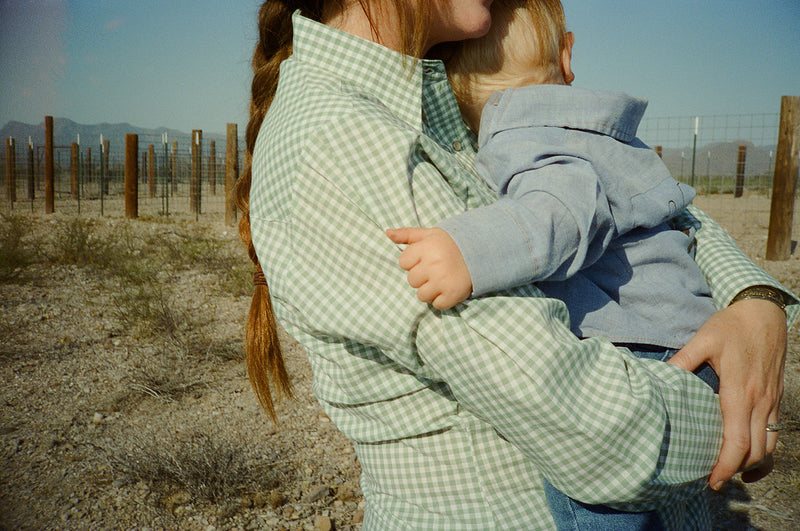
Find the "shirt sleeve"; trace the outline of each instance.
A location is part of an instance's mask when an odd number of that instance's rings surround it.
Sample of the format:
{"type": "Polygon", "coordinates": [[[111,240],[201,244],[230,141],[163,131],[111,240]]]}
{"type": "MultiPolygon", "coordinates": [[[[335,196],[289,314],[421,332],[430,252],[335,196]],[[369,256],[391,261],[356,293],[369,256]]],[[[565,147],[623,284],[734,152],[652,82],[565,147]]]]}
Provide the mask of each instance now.
{"type": "Polygon", "coordinates": [[[716,305],[720,309],[726,307],[737,294],[748,287],[762,285],[772,286],[782,291],[790,302],[786,307],[787,327],[793,326],[800,317],[800,302],[797,297],[757,265],[738,247],[733,239],[720,225],[704,212],[696,207],[691,206],[674,222],[686,227],[693,227],[697,229],[696,236],[697,246],[695,260],[706,278],[716,305]]]}
{"type": "Polygon", "coordinates": [[[540,280],[563,280],[595,262],[605,251],[616,233],[612,212],[599,178],[590,162],[577,156],[537,142],[515,130],[514,134],[500,135],[481,149],[477,163],[497,188],[501,198],[495,203],[459,214],[437,224],[446,230],[457,244],[471,275],[474,297],[540,280]]]}
{"type": "MultiPolygon", "coordinates": [[[[442,217],[464,207],[432,165],[413,160],[413,195],[406,178],[378,178],[385,169],[364,158],[356,166],[357,152],[346,155],[329,148],[360,151],[356,124],[342,122],[319,134],[318,149],[306,159],[295,177],[290,219],[284,221],[286,245],[278,259],[283,262],[276,291],[291,307],[296,326],[325,342],[340,342],[353,356],[367,348],[380,351],[387,381],[392,374],[411,373],[417,381],[442,382],[459,405],[493,427],[499,435],[520,449],[555,485],[571,496],[590,503],[627,502],[655,503],[686,492],[687,484],[700,485],[715,463],[721,442],[722,428],[718,400],[709,387],[690,373],[661,362],[641,360],[603,340],[578,340],[568,329],[568,313],[562,302],[544,298],[532,285],[462,305],[443,313],[417,300],[397,262],[401,249],[385,237],[384,228],[407,225],[421,216],[419,196],[439,210],[423,215],[421,219],[442,217]]],[[[329,385],[346,394],[350,388],[365,388],[372,401],[383,384],[379,379],[363,381],[343,371],[329,385]]],[[[406,418],[392,418],[389,406],[381,422],[403,424],[406,418]]],[[[258,241],[259,252],[269,244],[258,241]]],[[[265,270],[271,283],[275,272],[265,270]]]]}

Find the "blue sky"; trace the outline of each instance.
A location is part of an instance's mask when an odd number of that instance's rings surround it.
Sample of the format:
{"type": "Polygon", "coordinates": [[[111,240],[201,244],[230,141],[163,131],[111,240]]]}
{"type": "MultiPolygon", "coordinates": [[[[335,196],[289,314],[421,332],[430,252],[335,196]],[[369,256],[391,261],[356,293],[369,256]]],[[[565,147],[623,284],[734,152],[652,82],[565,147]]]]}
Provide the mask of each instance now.
{"type": "MultiPolygon", "coordinates": [[[[227,122],[246,123],[250,55],[256,39],[255,21],[259,0],[0,0],[0,126],[11,120],[40,124],[45,115],[69,118],[79,123],[126,122],[139,126],[223,132],[227,122]]],[[[781,95],[800,95],[800,0],[676,0],[656,3],[639,0],[563,0],[569,28],[576,33],[573,66],[577,77],[575,85],[588,88],[623,91],[650,99],[647,117],[766,113],[779,113],[781,95]]]]}

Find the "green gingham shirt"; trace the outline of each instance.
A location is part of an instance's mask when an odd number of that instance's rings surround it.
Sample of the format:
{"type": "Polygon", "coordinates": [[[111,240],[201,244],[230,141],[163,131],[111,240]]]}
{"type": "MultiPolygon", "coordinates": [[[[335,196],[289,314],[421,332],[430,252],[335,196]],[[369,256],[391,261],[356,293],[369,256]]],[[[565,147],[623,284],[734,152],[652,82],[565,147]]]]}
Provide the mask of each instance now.
{"type": "MultiPolygon", "coordinates": [[[[473,171],[474,139],[464,126],[441,63],[405,57],[386,48],[294,15],[294,55],[282,64],[279,89],[255,146],[250,208],[254,244],[268,280],[279,321],[306,349],[314,371],[314,392],[334,423],[353,441],[362,466],[362,488],[367,502],[364,529],[553,529],[553,524],[543,496],[541,473],[570,496],[591,503],[611,503],[630,508],[659,508],[670,529],[697,529],[708,524],[701,490],[720,449],[722,428],[718,400],[707,385],[690,373],[658,361],[640,360],[602,340],[579,340],[570,333],[564,305],[527,286],[467,302],[445,312],[418,301],[397,262],[401,249],[385,236],[384,229],[405,226],[430,226],[447,217],[494,200],[494,193],[473,171]]],[[[744,286],[776,283],[742,255],[718,226],[697,212],[704,226],[698,235],[698,262],[709,276],[711,288],[722,307],[744,286]]]]}

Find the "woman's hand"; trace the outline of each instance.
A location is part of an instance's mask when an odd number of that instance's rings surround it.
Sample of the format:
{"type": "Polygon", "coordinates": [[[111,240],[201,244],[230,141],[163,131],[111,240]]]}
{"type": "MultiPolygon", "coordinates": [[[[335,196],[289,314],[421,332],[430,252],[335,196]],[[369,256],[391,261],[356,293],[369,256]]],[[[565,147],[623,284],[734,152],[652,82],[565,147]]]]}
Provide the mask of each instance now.
{"type": "Polygon", "coordinates": [[[746,299],[734,303],[710,318],[684,348],[674,355],[669,363],[691,371],[707,361],[720,377],[719,394],[723,420],[723,443],[718,460],[709,478],[709,484],[716,491],[738,471],[743,470],[743,481],[758,481],[772,470],[772,455],[777,442],[777,432],[766,432],[766,425],[778,422],[779,406],[783,391],[783,375],[787,344],[787,336],[785,314],[775,303],[759,299],[746,299]]]}

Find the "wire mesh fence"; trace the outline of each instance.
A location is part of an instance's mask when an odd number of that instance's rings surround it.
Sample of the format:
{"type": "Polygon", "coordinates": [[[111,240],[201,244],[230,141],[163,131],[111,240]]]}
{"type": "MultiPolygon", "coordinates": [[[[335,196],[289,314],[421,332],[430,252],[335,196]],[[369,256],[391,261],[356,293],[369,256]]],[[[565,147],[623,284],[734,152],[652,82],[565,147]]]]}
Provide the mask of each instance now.
{"type": "Polygon", "coordinates": [[[675,178],[696,187],[699,194],[734,193],[736,188],[735,178],[741,169],[745,178],[744,189],[767,194],[772,185],[771,178],[774,167],[774,158],[777,142],[779,114],[750,114],[694,117],[655,118],[643,120],[639,132],[642,139],[654,149],[661,148],[662,158],[675,178]],[[743,147],[746,154],[743,168],[739,168],[739,153],[743,147]]]}
{"type": "MultiPolygon", "coordinates": [[[[695,203],[714,217],[729,219],[731,223],[752,224],[768,227],[780,117],[778,113],[655,118],[645,118],[639,128],[641,139],[658,152],[675,178],[693,186],[698,193],[695,203]]],[[[166,138],[166,134],[138,134],[138,215],[188,216],[210,220],[224,220],[226,208],[226,142],[220,135],[210,135],[206,140],[195,133],[175,139],[166,138]]],[[[125,215],[125,147],[119,134],[112,145],[101,136],[100,142],[93,146],[80,145],[65,138],[55,138],[53,152],[55,211],[91,216],[125,215]]],[[[0,211],[45,211],[44,192],[45,145],[25,144],[9,139],[2,153],[3,192],[0,211]]],[[[236,138],[236,170],[242,166],[243,144],[236,138]]],[[[800,234],[800,215],[795,215],[792,222],[793,234],[800,234]]],[[[800,193],[795,193],[795,213],[799,202],[800,193]]]]}
{"type": "MultiPolygon", "coordinates": [[[[768,227],[778,141],[780,114],[746,114],[687,117],[645,118],[639,129],[639,137],[659,153],[675,179],[693,186],[698,194],[694,203],[714,217],[725,221],[725,227],[738,233],[741,227],[749,225],[764,228],[764,238],[768,227]]],[[[800,215],[794,215],[792,222],[793,234],[800,235],[800,215]]],[[[796,190],[794,213],[798,211],[800,196],[796,190]]]]}
{"type": "MultiPolygon", "coordinates": [[[[197,145],[187,141],[170,141],[162,135],[138,135],[137,177],[137,198],[138,214],[144,216],[183,216],[224,221],[226,205],[226,154],[224,143],[221,150],[217,149],[215,140],[206,140],[197,145]]],[[[85,147],[78,144],[64,145],[56,140],[53,150],[53,191],[55,211],[68,214],[92,216],[121,216],[125,214],[126,172],[126,155],[124,145],[114,146],[101,139],[97,146],[85,147]]],[[[0,212],[45,212],[45,146],[29,144],[12,146],[10,150],[7,142],[6,149],[2,154],[3,182],[0,212]]],[[[235,155],[237,172],[242,166],[243,145],[238,141],[235,155]]]]}

